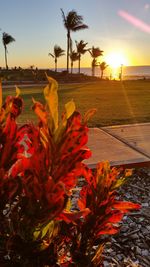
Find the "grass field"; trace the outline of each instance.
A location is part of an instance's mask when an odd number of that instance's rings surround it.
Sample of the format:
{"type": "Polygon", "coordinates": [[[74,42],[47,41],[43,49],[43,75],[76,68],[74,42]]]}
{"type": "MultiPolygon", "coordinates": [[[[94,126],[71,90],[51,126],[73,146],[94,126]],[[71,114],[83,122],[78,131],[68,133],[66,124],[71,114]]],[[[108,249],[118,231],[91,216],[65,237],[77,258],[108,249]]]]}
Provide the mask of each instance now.
{"type": "MultiPolygon", "coordinates": [[[[90,83],[74,84],[60,84],[58,92],[59,97],[60,113],[62,112],[65,103],[72,99],[75,101],[77,109],[83,114],[90,108],[96,108],[97,112],[96,114],[89,123],[89,127],[96,127],[111,125],[125,124],[146,122],[150,122],[150,81],[146,80],[139,80],[135,81],[123,81],[122,83],[118,81],[103,81],[90,83]]],[[[35,100],[44,102],[43,93],[43,87],[23,88],[20,87],[24,101],[24,110],[23,114],[19,117],[18,122],[22,123],[36,118],[31,108],[32,104],[31,97],[35,97],[35,100]]],[[[8,89],[3,89],[3,93],[4,99],[8,95],[15,95],[15,89],[8,89]]]]}

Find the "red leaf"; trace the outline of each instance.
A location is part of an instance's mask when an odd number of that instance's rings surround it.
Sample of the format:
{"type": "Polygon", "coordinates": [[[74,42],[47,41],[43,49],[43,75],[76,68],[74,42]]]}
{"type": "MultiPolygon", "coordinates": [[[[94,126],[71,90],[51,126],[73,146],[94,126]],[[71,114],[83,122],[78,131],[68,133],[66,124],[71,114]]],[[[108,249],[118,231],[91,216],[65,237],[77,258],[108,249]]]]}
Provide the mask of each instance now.
{"type": "Polygon", "coordinates": [[[115,234],[119,231],[117,230],[119,229],[115,228],[111,227],[113,228],[104,229],[99,231],[98,234],[99,235],[104,235],[105,234],[106,235],[110,235],[115,234]]]}
{"type": "Polygon", "coordinates": [[[68,223],[75,221],[78,219],[81,219],[79,218],[87,216],[90,212],[91,211],[87,208],[83,210],[78,212],[64,212],[66,211],[62,212],[59,216],[59,219],[61,219],[68,223]]]}
{"type": "Polygon", "coordinates": [[[140,204],[136,204],[131,202],[123,202],[117,201],[113,204],[113,208],[117,209],[121,211],[126,212],[129,210],[136,209],[140,209],[141,207],[141,205],[140,204]]]}
{"type": "Polygon", "coordinates": [[[80,199],[78,199],[78,206],[80,210],[82,210],[86,208],[86,202],[80,199]]]}
{"type": "Polygon", "coordinates": [[[124,214],[120,212],[117,212],[113,214],[108,218],[107,223],[116,223],[120,221],[121,221],[122,218],[124,214]]]}
{"type": "Polygon", "coordinates": [[[26,158],[22,158],[24,159],[19,159],[14,163],[9,171],[9,175],[13,176],[11,177],[16,177],[19,173],[24,172],[26,170],[31,168],[31,163],[30,159],[26,158]]]}

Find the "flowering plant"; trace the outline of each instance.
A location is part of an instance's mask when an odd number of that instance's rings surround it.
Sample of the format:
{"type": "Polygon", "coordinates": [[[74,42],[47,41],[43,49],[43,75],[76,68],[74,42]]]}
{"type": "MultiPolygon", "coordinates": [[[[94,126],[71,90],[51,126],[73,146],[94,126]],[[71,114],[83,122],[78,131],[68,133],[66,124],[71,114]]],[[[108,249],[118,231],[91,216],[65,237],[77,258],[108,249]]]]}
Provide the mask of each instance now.
{"type": "Polygon", "coordinates": [[[16,120],[17,116],[21,113],[23,104],[19,89],[16,90],[17,94],[15,97],[7,97],[4,104],[2,106],[2,89],[0,86],[0,262],[1,266],[43,267],[48,266],[54,267],[59,266],[74,266],[78,267],[91,266],[102,266],[102,253],[104,246],[103,235],[109,235],[117,233],[119,230],[118,222],[122,219],[125,213],[133,209],[139,209],[141,205],[128,202],[124,202],[116,200],[116,189],[124,182],[126,177],[130,175],[128,171],[122,173],[121,169],[111,168],[108,162],[102,162],[97,165],[97,169],[93,171],[86,166],[83,161],[91,156],[91,152],[86,146],[88,139],[88,132],[87,121],[94,114],[95,110],[88,111],[83,118],[76,110],[74,102],[70,101],[66,105],[60,122],[58,122],[58,98],[57,91],[58,85],[56,81],[48,76],[48,84],[44,89],[44,94],[46,102],[45,106],[33,99],[33,110],[39,118],[39,122],[36,127],[32,122],[18,127],[16,120]],[[75,187],[80,177],[84,178],[84,185],[81,190],[76,205],[76,209],[72,210],[71,198],[75,187]]]}

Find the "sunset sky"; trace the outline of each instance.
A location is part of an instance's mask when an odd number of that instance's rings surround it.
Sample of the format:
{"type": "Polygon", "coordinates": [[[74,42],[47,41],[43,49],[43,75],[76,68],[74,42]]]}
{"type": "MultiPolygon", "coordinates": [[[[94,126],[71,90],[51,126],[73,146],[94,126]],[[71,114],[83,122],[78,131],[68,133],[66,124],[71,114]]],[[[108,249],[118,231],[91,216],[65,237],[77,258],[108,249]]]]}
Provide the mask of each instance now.
{"type": "MultiPolygon", "coordinates": [[[[60,8],[63,8],[65,15],[73,9],[84,18],[84,23],[88,25],[89,29],[83,30],[72,34],[72,39],[78,41],[83,40],[88,43],[88,47],[94,46],[104,50],[104,56],[99,60],[112,60],[112,54],[119,54],[123,55],[125,62],[121,63],[128,65],[150,65],[150,0],[53,0],[0,0],[0,36],[4,32],[11,34],[17,41],[8,45],[8,62],[10,67],[16,66],[27,67],[31,65],[41,68],[54,68],[53,58],[49,57],[48,52],[53,53],[53,48],[56,43],[63,49],[66,50],[66,31],[63,24],[60,8]]],[[[81,67],[91,67],[91,56],[87,53],[82,58],[81,67]]],[[[0,42],[0,66],[5,66],[4,57],[4,48],[2,42],[0,42]]],[[[58,67],[62,68],[66,68],[66,56],[62,56],[58,61],[58,67]]],[[[75,41],[74,46],[75,49],[75,41]]]]}

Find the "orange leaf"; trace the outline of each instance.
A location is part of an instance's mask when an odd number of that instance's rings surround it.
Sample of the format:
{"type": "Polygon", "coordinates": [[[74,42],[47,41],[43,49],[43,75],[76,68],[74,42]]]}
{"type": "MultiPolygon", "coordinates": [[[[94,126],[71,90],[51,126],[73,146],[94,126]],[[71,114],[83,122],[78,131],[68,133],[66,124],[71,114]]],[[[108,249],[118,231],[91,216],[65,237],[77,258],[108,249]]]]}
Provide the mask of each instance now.
{"type": "Polygon", "coordinates": [[[92,116],[94,116],[94,115],[97,111],[98,110],[94,108],[89,110],[85,113],[84,118],[84,123],[87,123],[92,116]]]}
{"type": "Polygon", "coordinates": [[[139,204],[134,203],[130,202],[123,202],[117,201],[113,204],[113,208],[117,209],[121,211],[126,211],[134,209],[140,209],[141,207],[141,205],[139,204]]]}
{"type": "Polygon", "coordinates": [[[98,234],[99,235],[105,235],[103,234],[108,235],[116,234],[118,231],[118,229],[113,227],[109,228],[107,228],[99,231],[98,234]]]}
{"type": "Polygon", "coordinates": [[[123,217],[123,213],[119,212],[115,213],[117,214],[113,214],[109,219],[108,217],[107,223],[116,223],[120,221],[121,221],[122,217],[123,217]]]}
{"type": "Polygon", "coordinates": [[[78,206],[80,210],[81,210],[85,209],[86,205],[87,204],[80,199],[78,199],[78,206]]]}
{"type": "Polygon", "coordinates": [[[47,123],[47,115],[46,111],[44,107],[41,103],[34,100],[34,98],[32,98],[32,100],[34,104],[32,108],[41,121],[45,124],[47,123]]]}
{"type": "Polygon", "coordinates": [[[79,218],[87,216],[90,212],[91,211],[87,208],[84,209],[84,210],[77,212],[66,212],[64,211],[60,214],[59,219],[62,219],[68,223],[75,221],[78,219],[81,219],[79,218]]]}

